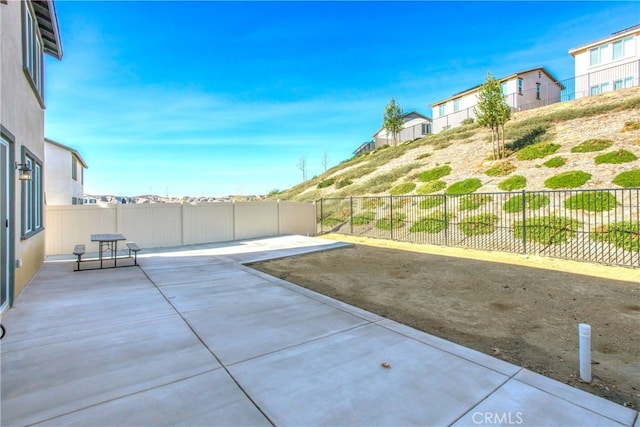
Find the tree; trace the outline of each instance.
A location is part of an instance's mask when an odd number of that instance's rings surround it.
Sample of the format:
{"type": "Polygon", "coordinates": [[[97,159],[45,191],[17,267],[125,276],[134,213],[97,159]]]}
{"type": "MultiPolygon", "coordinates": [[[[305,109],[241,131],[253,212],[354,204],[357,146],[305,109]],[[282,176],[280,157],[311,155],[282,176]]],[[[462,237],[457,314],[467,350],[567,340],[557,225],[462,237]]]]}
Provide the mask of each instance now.
{"type": "Polygon", "coordinates": [[[396,147],[398,140],[398,136],[402,129],[403,125],[402,109],[401,109],[400,105],[395,102],[394,98],[391,98],[390,102],[385,108],[383,119],[383,126],[387,131],[392,134],[393,138],[393,146],[396,147]]]}
{"type": "Polygon", "coordinates": [[[502,158],[505,154],[504,133],[504,125],[510,119],[511,109],[509,105],[505,102],[502,90],[501,83],[489,72],[477,95],[478,99],[478,103],[474,110],[477,120],[477,124],[491,128],[492,144],[494,159],[502,158]],[[501,139],[500,130],[502,131],[502,137],[501,139]]]}
{"type": "Polygon", "coordinates": [[[323,150],[322,159],[322,167],[323,165],[324,172],[326,172],[328,168],[328,164],[329,160],[326,150],[323,150]]]}
{"type": "Polygon", "coordinates": [[[297,167],[301,170],[303,179],[303,182],[306,182],[307,178],[306,176],[307,172],[306,167],[306,157],[302,156],[301,156],[298,161],[297,167]]]}

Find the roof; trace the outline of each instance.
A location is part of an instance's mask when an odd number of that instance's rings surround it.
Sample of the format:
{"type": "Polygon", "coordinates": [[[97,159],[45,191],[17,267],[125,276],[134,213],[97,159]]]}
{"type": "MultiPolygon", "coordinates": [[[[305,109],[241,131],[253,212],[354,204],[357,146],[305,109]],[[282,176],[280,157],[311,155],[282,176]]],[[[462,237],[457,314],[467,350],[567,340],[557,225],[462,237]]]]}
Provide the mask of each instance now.
{"type": "Polygon", "coordinates": [[[81,163],[86,170],[88,168],[88,166],[78,151],[70,147],[47,138],[45,138],[45,142],[49,143],[56,146],[66,150],[72,153],[81,163]]]}
{"type": "MultiPolygon", "coordinates": [[[[497,79],[501,83],[512,79],[520,75],[533,71],[539,70],[546,74],[551,80],[557,83],[564,89],[564,85],[562,85],[554,75],[542,66],[538,66],[532,68],[520,71],[501,78],[497,79]]],[[[483,84],[480,84],[473,87],[457,93],[445,99],[436,102],[430,105],[433,107],[446,102],[455,98],[472,93],[478,90],[483,84]]]]}
{"type": "Polygon", "coordinates": [[[588,49],[594,46],[606,43],[607,42],[621,38],[623,38],[634,33],[640,33],[640,24],[634,26],[615,32],[610,35],[605,37],[588,43],[571,49],[569,50],[569,54],[573,56],[577,53],[588,49]]]}
{"type": "MultiPolygon", "coordinates": [[[[432,122],[432,119],[429,117],[419,113],[415,111],[411,111],[407,113],[404,113],[402,116],[403,119],[410,115],[414,115],[419,116],[419,117],[429,121],[430,122],[432,122]]],[[[384,131],[384,127],[383,125],[374,135],[374,137],[379,134],[383,129],[384,131]]]]}
{"type": "Polygon", "coordinates": [[[58,22],[53,0],[30,0],[35,13],[37,22],[42,37],[44,52],[58,59],[62,58],[63,54],[59,31],[58,22]]]}

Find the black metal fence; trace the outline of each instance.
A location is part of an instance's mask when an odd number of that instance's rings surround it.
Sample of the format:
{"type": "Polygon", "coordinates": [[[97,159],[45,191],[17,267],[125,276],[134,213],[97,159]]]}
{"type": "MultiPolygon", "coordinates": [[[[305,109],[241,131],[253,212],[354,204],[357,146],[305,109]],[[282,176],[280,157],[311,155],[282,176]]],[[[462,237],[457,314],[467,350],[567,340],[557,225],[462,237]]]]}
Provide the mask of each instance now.
{"type": "Polygon", "coordinates": [[[382,196],[370,197],[329,198],[317,201],[318,233],[329,232],[418,243],[453,246],[545,256],[640,268],[640,188],[622,189],[502,192],[459,195],[382,196]]]}

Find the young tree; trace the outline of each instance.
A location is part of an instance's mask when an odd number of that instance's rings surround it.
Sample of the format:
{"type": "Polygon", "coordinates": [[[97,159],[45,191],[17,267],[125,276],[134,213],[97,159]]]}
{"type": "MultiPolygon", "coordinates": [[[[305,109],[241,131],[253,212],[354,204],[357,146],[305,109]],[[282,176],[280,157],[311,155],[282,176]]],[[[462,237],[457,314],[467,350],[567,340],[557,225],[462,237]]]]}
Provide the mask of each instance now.
{"type": "Polygon", "coordinates": [[[505,154],[504,135],[504,124],[510,119],[511,109],[504,99],[500,82],[489,72],[485,80],[478,93],[478,103],[474,110],[477,120],[477,124],[491,128],[492,144],[494,159],[502,158],[505,154]],[[500,136],[500,130],[502,130],[502,139],[500,136]]]}
{"type": "Polygon", "coordinates": [[[402,129],[403,125],[402,109],[401,109],[400,105],[395,102],[394,98],[391,98],[390,102],[385,108],[383,119],[383,126],[388,132],[392,134],[393,138],[393,146],[396,147],[398,140],[398,136],[402,129]]]}

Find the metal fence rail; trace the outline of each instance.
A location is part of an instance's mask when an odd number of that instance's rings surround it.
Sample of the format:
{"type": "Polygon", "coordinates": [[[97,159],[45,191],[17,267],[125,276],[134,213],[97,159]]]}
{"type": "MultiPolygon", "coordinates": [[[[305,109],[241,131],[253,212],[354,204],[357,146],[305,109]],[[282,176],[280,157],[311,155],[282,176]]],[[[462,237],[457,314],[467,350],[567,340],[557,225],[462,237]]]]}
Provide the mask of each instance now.
{"type": "Polygon", "coordinates": [[[640,267],[640,188],[622,189],[503,192],[495,193],[476,193],[464,195],[381,196],[320,199],[317,203],[318,233],[329,232],[418,243],[465,247],[487,250],[539,255],[567,259],[633,267],[640,267]]]}

